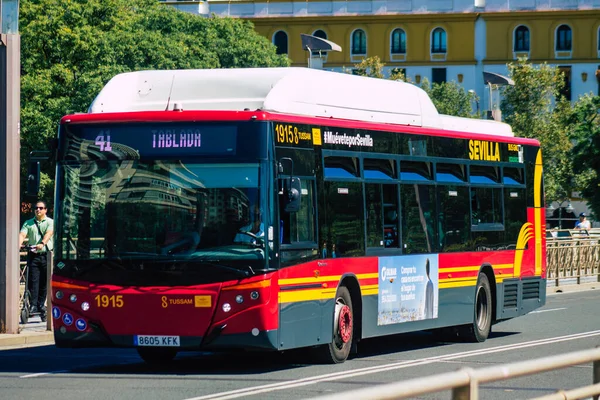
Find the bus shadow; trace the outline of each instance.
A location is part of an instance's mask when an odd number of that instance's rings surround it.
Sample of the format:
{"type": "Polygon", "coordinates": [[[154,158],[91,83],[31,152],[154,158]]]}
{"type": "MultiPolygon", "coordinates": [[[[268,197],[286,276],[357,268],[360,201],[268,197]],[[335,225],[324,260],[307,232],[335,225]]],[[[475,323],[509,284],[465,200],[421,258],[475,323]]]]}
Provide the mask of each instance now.
{"type": "MultiPolygon", "coordinates": [[[[387,336],[360,341],[358,354],[352,358],[357,359],[411,351],[444,347],[457,344],[466,344],[471,343],[460,338],[440,337],[436,333],[423,331],[421,332],[414,332],[387,336]]],[[[520,332],[501,331],[497,332],[492,331],[489,337],[485,343],[493,345],[493,340],[520,334],[520,332]]]]}
{"type": "MultiPolygon", "coordinates": [[[[177,375],[181,376],[196,375],[205,375],[207,380],[220,379],[217,375],[250,375],[254,381],[256,375],[272,372],[291,370],[319,364],[313,357],[309,348],[283,352],[249,352],[241,351],[217,353],[201,352],[182,352],[171,362],[159,365],[148,364],[141,360],[134,349],[59,349],[53,346],[44,346],[2,350],[0,354],[3,361],[0,365],[0,373],[37,374],[51,374],[56,377],[65,374],[96,374],[129,375],[177,375]]],[[[426,349],[441,348],[463,342],[459,340],[453,341],[441,341],[434,334],[427,332],[415,332],[362,340],[358,346],[359,353],[350,357],[356,360],[426,349]]],[[[491,333],[486,345],[493,346],[494,340],[519,334],[519,332],[501,331],[491,333]]],[[[265,377],[265,382],[273,380],[265,377]]]]}
{"type": "Polygon", "coordinates": [[[212,375],[254,375],[291,369],[300,367],[288,361],[284,354],[276,353],[232,352],[225,353],[181,352],[173,361],[159,365],[145,363],[138,355],[134,349],[102,348],[60,349],[53,345],[10,349],[0,350],[0,374],[15,373],[21,375],[49,374],[56,377],[65,374],[105,374],[124,375],[128,374],[145,375],[212,375]]]}
{"type": "MultiPolygon", "coordinates": [[[[219,353],[197,352],[181,352],[173,361],[162,364],[152,364],[146,363],[140,359],[131,359],[131,362],[109,365],[110,364],[80,368],[71,371],[72,373],[93,374],[110,374],[121,375],[133,374],[142,375],[146,374],[151,375],[161,374],[174,375],[210,375],[209,380],[215,380],[214,375],[255,375],[293,369],[301,366],[290,362],[283,354],[277,353],[247,352],[227,352],[219,353]]],[[[273,379],[264,379],[269,382],[273,379]]],[[[223,380],[231,380],[224,377],[223,380]]]]}

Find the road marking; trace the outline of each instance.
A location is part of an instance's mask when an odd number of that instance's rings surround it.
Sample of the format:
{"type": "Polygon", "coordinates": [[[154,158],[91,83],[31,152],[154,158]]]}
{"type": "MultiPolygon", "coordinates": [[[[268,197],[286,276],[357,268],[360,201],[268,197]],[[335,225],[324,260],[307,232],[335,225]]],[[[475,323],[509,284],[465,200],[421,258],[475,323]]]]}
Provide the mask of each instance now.
{"type": "Polygon", "coordinates": [[[44,372],[32,374],[25,375],[18,377],[21,378],[32,378],[47,375],[51,374],[64,373],[69,372],[69,370],[57,370],[59,371],[44,372]]]}
{"type": "Polygon", "coordinates": [[[530,312],[530,314],[539,313],[549,312],[553,311],[564,310],[568,308],[562,307],[564,308],[559,308],[543,310],[539,310],[530,312]]]}
{"type": "Polygon", "coordinates": [[[191,398],[185,400],[210,400],[217,399],[222,400],[233,399],[246,396],[254,395],[316,384],[322,382],[341,380],[359,376],[423,365],[441,361],[453,360],[463,358],[514,350],[556,343],[560,342],[600,336],[600,330],[592,331],[558,337],[531,341],[518,344],[505,345],[484,349],[474,350],[414,360],[405,361],[377,366],[362,368],[350,371],[344,371],[277,383],[234,390],[191,398]]]}

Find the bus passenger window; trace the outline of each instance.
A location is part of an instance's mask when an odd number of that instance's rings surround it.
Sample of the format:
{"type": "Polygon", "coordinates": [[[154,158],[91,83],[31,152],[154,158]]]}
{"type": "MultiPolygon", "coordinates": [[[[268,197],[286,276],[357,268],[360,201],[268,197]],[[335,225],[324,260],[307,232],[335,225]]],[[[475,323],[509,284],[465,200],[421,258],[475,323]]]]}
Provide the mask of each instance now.
{"type": "Polygon", "coordinates": [[[324,178],[353,178],[360,177],[360,172],[358,166],[358,159],[354,157],[345,157],[326,156],[324,159],[324,178]]]}
{"type": "Polygon", "coordinates": [[[470,165],[470,175],[469,179],[471,183],[480,184],[494,184],[499,183],[499,178],[498,167],[486,166],[474,165],[470,165]]]}
{"type": "Polygon", "coordinates": [[[505,167],[503,171],[503,183],[506,185],[523,185],[524,183],[523,172],[523,168],[517,168],[505,167]]]}
{"type": "Polygon", "coordinates": [[[364,179],[370,179],[391,180],[396,178],[395,160],[379,159],[364,159],[363,163],[364,175],[364,179]]]}
{"type": "Polygon", "coordinates": [[[438,163],[436,166],[436,180],[439,182],[456,183],[465,182],[466,180],[465,166],[460,164],[450,164],[438,163]]]}
{"type": "Polygon", "coordinates": [[[406,181],[428,181],[432,180],[432,174],[431,163],[425,162],[401,161],[400,164],[400,173],[401,180],[406,181]]]}
{"type": "Polygon", "coordinates": [[[516,248],[517,241],[520,230],[523,225],[527,220],[527,211],[525,196],[525,189],[515,188],[504,188],[505,229],[505,242],[508,247],[514,249],[516,248]]]}
{"type": "Polygon", "coordinates": [[[437,197],[439,206],[438,217],[440,251],[445,252],[473,250],[469,246],[470,228],[468,195],[469,197],[468,187],[464,186],[449,186],[438,186],[437,197]]]}
{"type": "Polygon", "coordinates": [[[398,200],[397,185],[382,185],[384,221],[384,246],[387,248],[397,248],[399,244],[398,237],[398,224],[399,220],[398,215],[398,200]]]}
{"type": "Polygon", "coordinates": [[[408,254],[415,254],[430,253],[437,250],[435,228],[434,203],[435,199],[434,186],[430,185],[415,185],[406,184],[401,185],[402,235],[402,245],[403,253],[408,254]]]}
{"type": "Polygon", "coordinates": [[[315,242],[315,224],[314,201],[314,181],[305,178],[301,180],[301,203],[300,210],[295,213],[287,213],[284,211],[285,205],[280,193],[280,217],[281,215],[280,227],[281,231],[280,238],[282,244],[288,244],[300,242],[315,242]]]}
{"type": "Polygon", "coordinates": [[[366,196],[367,226],[367,247],[374,248],[398,248],[398,207],[397,186],[388,184],[365,184],[366,196]]]}
{"type": "Polygon", "coordinates": [[[359,256],[364,255],[365,246],[364,225],[363,200],[363,187],[362,183],[354,182],[336,182],[326,181],[324,184],[324,198],[325,208],[322,213],[325,217],[325,223],[320,230],[320,240],[327,242],[327,254],[332,257],[335,248],[335,257],[342,257],[359,256]]]}
{"type": "Polygon", "coordinates": [[[367,247],[373,248],[374,247],[383,247],[383,220],[382,216],[383,214],[381,194],[381,185],[377,184],[365,184],[366,211],[367,215],[366,223],[367,225],[367,247]]]}
{"type": "Polygon", "coordinates": [[[502,192],[501,188],[477,187],[471,187],[471,222],[473,230],[503,230],[502,192]]]}

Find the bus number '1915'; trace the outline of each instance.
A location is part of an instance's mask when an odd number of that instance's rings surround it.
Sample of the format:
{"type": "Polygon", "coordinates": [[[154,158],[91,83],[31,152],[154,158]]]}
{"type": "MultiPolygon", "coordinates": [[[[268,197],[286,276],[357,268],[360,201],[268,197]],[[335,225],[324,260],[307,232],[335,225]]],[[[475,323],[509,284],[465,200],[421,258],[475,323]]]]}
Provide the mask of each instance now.
{"type": "Polygon", "coordinates": [[[277,134],[277,142],[287,144],[298,144],[299,142],[298,128],[292,125],[288,125],[276,124],[275,126],[275,130],[277,134]]]}
{"type": "Polygon", "coordinates": [[[99,308],[106,308],[110,307],[117,308],[122,308],[124,305],[123,295],[95,295],[95,299],[99,308]]]}

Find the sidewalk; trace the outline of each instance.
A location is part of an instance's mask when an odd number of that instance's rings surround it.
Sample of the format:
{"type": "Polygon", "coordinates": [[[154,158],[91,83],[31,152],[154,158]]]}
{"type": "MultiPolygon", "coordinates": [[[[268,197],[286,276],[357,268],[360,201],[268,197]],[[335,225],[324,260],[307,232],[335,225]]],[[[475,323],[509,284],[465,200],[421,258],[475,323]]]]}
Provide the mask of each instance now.
{"type": "Polygon", "coordinates": [[[16,334],[0,334],[0,349],[5,347],[20,346],[43,345],[49,345],[54,344],[54,339],[53,332],[47,330],[47,323],[40,320],[39,316],[31,318],[27,324],[19,325],[20,333],[16,334]]]}

